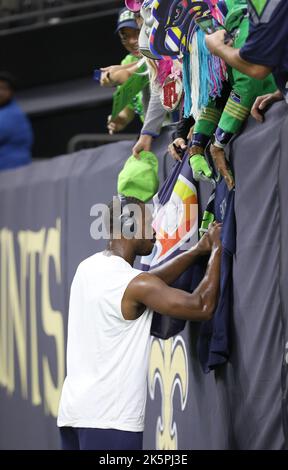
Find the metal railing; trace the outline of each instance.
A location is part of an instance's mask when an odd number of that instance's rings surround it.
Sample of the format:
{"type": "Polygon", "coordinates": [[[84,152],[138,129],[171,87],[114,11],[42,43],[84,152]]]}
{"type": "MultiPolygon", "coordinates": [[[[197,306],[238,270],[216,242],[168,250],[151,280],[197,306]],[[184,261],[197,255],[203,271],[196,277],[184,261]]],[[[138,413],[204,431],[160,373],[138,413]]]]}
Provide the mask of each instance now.
{"type": "Polygon", "coordinates": [[[106,133],[104,134],[99,133],[97,134],[82,134],[76,135],[69,140],[67,147],[67,153],[74,153],[81,150],[96,147],[100,145],[113,143],[121,141],[128,141],[126,140],[136,141],[138,134],[130,134],[120,133],[116,135],[110,135],[106,133]]]}
{"type": "Polygon", "coordinates": [[[4,35],[19,32],[24,32],[28,30],[61,24],[69,23],[92,18],[101,17],[117,13],[123,4],[123,0],[45,0],[12,2],[14,7],[9,7],[9,1],[4,2],[0,0],[0,35],[4,35]]]}

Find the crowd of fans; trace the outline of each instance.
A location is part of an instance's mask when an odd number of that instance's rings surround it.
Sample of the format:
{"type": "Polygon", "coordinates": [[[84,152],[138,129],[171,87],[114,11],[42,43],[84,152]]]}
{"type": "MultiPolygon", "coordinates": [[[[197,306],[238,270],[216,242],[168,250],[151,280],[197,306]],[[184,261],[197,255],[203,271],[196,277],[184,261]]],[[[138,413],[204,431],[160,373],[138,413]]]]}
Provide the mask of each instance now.
{"type": "MultiPolygon", "coordinates": [[[[107,117],[107,131],[111,134],[122,131],[137,115],[143,123],[139,138],[132,150],[134,156],[138,158],[141,151],[150,151],[153,140],[161,133],[161,127],[167,123],[179,120],[174,142],[169,145],[169,150],[173,158],[180,160],[189,146],[191,168],[195,179],[210,179],[211,171],[206,156],[207,151],[212,155],[216,168],[225,178],[230,189],[235,183],[224,151],[231,138],[241,130],[250,113],[259,121],[263,121],[265,106],[288,96],[288,53],[287,38],[288,2],[284,0],[265,0],[258,2],[247,0],[204,0],[202,18],[211,22],[212,30],[201,28],[193,8],[186,15],[185,8],[193,7],[193,2],[131,1],[127,0],[125,6],[120,10],[116,30],[119,39],[127,52],[121,63],[101,69],[100,85],[114,87],[119,90],[119,96],[128,96],[121,109],[107,117]],[[131,96],[131,88],[137,91],[131,96]],[[181,22],[177,20],[180,14],[181,22]],[[128,83],[130,88],[127,95],[128,83]]],[[[0,5],[0,14],[22,11],[26,9],[37,8],[34,0],[1,0],[0,5]]],[[[42,5],[48,7],[76,3],[71,0],[43,0],[42,5]]],[[[7,106],[0,105],[2,114],[7,106]]]]}
{"type": "MultiPolygon", "coordinates": [[[[145,115],[143,127],[138,141],[133,149],[134,156],[138,157],[141,150],[150,150],[153,139],[157,138],[168,111],[162,98],[174,84],[174,97],[180,94],[175,92],[180,80],[183,88],[182,98],[177,108],[181,112],[174,142],[169,145],[169,150],[173,158],[180,161],[189,144],[190,164],[195,180],[209,180],[212,174],[206,156],[207,152],[212,156],[216,169],[225,179],[230,190],[235,184],[227,158],[227,145],[235,134],[240,132],[250,113],[257,121],[263,121],[265,106],[288,95],[288,60],[287,37],[288,3],[284,1],[264,0],[260,3],[244,0],[207,0],[203,2],[203,12],[193,11],[193,2],[135,1],[126,0],[126,7],[120,13],[117,30],[122,43],[133,57],[131,61],[124,60],[121,65],[102,68],[101,86],[114,86],[122,84],[133,74],[135,79],[144,54],[147,73],[150,78],[150,95],[148,108],[144,105],[141,109],[141,116],[145,115]],[[210,24],[210,29],[201,28],[195,17],[200,17],[210,24]]],[[[135,115],[127,106],[116,116],[108,117],[108,129],[111,134],[122,130],[135,115]]],[[[169,115],[173,117],[172,106],[169,115]]],[[[145,104],[144,89],[142,99],[145,104]]]]}

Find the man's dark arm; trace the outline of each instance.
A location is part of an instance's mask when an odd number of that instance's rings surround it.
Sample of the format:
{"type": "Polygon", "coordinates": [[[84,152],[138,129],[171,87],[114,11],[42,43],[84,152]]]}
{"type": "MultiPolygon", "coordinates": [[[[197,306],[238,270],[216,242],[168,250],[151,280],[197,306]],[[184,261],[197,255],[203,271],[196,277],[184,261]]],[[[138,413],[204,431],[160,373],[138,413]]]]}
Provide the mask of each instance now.
{"type": "Polygon", "coordinates": [[[150,309],[159,313],[181,319],[198,321],[207,320],[211,318],[217,303],[219,294],[220,276],[221,248],[215,245],[212,250],[205,276],[195,291],[191,294],[181,290],[169,287],[159,278],[149,273],[145,273],[141,274],[134,279],[127,288],[122,301],[122,309],[124,318],[129,319],[137,318],[139,310],[143,304],[150,309]],[[126,310],[131,303],[134,305],[134,313],[132,317],[126,314],[126,310]]]}
{"type": "Polygon", "coordinates": [[[191,294],[181,290],[170,287],[158,277],[150,273],[143,273],[132,280],[126,290],[122,300],[122,312],[125,319],[130,320],[136,319],[144,310],[145,306],[161,314],[165,314],[176,318],[199,321],[211,318],[218,300],[220,280],[220,269],[221,255],[220,228],[219,224],[209,229],[212,245],[212,249],[205,276],[195,291],[191,294]]]}
{"type": "Polygon", "coordinates": [[[150,270],[149,272],[159,278],[168,285],[170,285],[184,272],[201,256],[209,254],[210,250],[204,251],[196,245],[196,246],[186,252],[179,255],[173,259],[161,266],[150,270]]]}

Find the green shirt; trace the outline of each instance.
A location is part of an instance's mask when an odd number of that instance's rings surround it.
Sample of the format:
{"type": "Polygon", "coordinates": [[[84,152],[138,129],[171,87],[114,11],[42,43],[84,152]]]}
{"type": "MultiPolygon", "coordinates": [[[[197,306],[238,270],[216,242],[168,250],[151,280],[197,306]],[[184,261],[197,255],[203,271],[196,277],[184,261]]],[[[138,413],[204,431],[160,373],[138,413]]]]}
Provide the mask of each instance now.
{"type": "MultiPolygon", "coordinates": [[[[141,90],[132,100],[128,105],[127,105],[129,109],[133,110],[136,114],[138,114],[142,122],[144,122],[144,116],[143,99],[143,95],[141,90]]],[[[140,59],[139,58],[131,54],[129,54],[121,61],[121,65],[125,65],[132,64],[138,61],[140,59]]]]}

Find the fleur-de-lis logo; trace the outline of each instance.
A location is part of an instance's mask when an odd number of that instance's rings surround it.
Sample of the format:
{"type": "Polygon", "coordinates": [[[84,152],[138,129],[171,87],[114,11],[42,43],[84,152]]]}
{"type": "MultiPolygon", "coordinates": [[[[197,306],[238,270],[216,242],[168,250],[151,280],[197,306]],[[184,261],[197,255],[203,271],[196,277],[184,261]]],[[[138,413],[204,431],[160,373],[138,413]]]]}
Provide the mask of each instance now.
{"type": "Polygon", "coordinates": [[[163,341],[158,339],[152,340],[148,381],[150,397],[154,401],[157,379],[159,382],[162,398],[162,405],[161,416],[158,417],[156,428],[156,449],[161,450],[177,450],[178,446],[177,429],[176,423],[173,420],[173,398],[175,390],[178,385],[180,391],[181,403],[181,409],[184,410],[187,401],[188,389],[188,363],[185,343],[180,335],[175,338],[163,341]]]}

